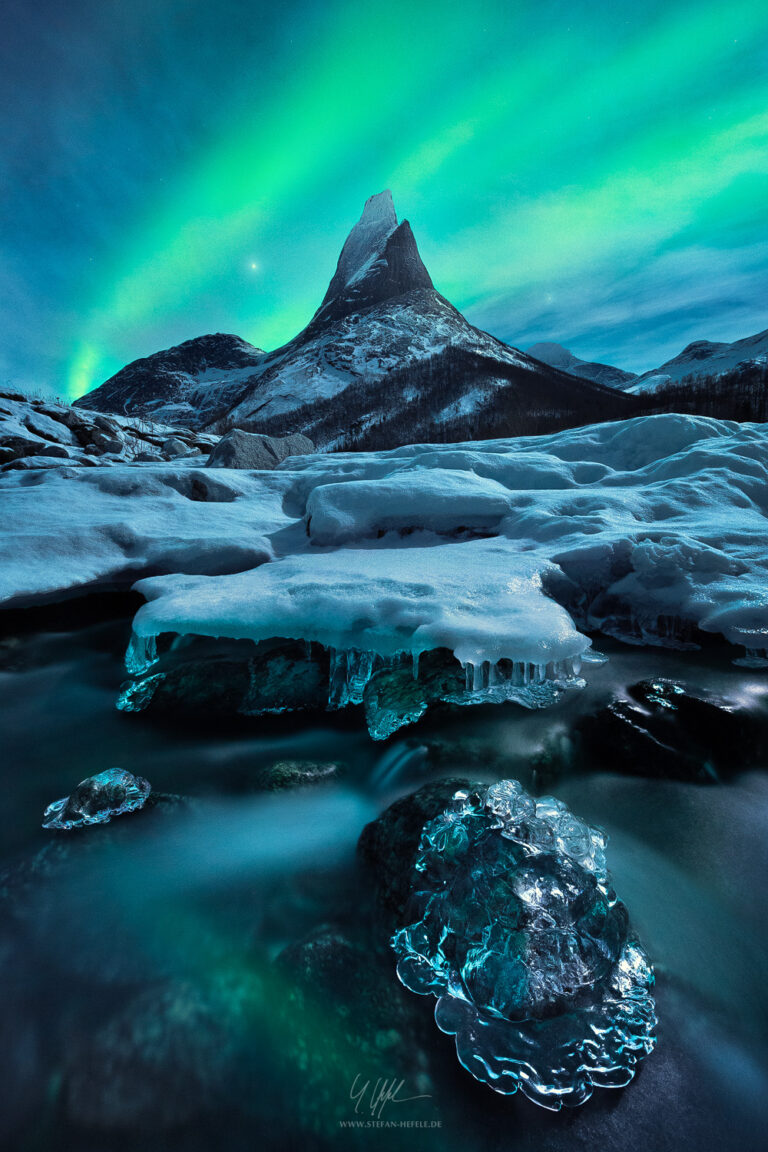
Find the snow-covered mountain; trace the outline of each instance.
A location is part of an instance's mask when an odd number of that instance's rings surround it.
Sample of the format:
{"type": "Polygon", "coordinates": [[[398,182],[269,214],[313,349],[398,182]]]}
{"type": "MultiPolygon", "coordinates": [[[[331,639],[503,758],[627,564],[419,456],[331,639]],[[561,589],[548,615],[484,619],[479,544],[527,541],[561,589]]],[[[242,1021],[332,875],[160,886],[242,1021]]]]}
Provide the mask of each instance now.
{"type": "Polygon", "coordinates": [[[629,390],[631,385],[638,379],[637,375],[614,366],[598,362],[582,361],[562,345],[551,342],[539,342],[527,349],[528,355],[548,365],[573,375],[615,388],[629,390]]]}
{"type": "Polygon", "coordinates": [[[189,340],[177,346],[131,362],[99,387],[75,402],[75,406],[123,415],[140,416],[168,423],[202,427],[224,413],[241,392],[243,385],[264,358],[265,353],[235,335],[218,333],[189,340]]]}
{"type": "Polygon", "coordinates": [[[631,414],[630,401],[609,388],[551,368],[474,327],[435,288],[422,261],[408,221],[398,222],[389,190],[370,198],[346,241],[324,299],[308,326],[284,347],[263,354],[233,337],[209,336],[130,365],[82,400],[89,408],[143,414],[177,423],[184,417],[193,427],[206,427],[225,418],[227,425],[274,434],[304,431],[321,447],[362,446],[375,431],[376,447],[416,440],[532,432],[581,423],[599,414],[602,419],[631,414]]]}
{"type": "Polygon", "coordinates": [[[719,376],[738,367],[756,362],[766,363],[768,359],[768,328],[760,333],[730,343],[701,340],[691,343],[679,354],[657,368],[645,373],[625,390],[637,394],[653,393],[666,384],[679,382],[690,377],[694,378],[719,376]]]}

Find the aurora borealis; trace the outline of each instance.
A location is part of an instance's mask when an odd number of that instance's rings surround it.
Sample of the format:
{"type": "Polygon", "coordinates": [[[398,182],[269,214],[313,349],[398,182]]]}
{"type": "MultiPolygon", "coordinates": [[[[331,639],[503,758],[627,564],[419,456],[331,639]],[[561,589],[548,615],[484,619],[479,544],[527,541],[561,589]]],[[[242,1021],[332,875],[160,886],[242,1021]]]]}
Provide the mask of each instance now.
{"type": "Polygon", "coordinates": [[[263,348],[275,347],[304,326],[323,296],[344,238],[369,194],[390,186],[400,216],[409,218],[435,285],[475,323],[522,347],[541,339],[560,340],[577,354],[640,371],[653,367],[693,338],[736,340],[768,325],[768,9],[762,0],[634,2],[483,0],[452,6],[428,0],[371,4],[341,0],[270,5],[192,0],[43,0],[34,7],[11,0],[1,52],[6,129],[0,141],[3,331],[0,337],[0,379],[74,398],[135,357],[209,331],[234,331],[263,348]]]}

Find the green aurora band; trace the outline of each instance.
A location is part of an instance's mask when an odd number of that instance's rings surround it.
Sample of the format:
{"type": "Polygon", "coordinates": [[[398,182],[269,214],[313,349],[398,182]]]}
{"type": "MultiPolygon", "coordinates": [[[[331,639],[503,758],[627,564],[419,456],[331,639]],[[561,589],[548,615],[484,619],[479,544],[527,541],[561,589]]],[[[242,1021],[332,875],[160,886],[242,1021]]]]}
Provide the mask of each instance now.
{"type": "Polygon", "coordinates": [[[237,333],[269,349],[289,339],[306,323],[322,296],[344,237],[367,195],[390,186],[400,215],[409,216],[436,286],[479,323],[496,300],[548,299],[561,285],[685,249],[750,247],[763,239],[768,205],[768,7],[760,0],[686,3],[614,4],[479,0],[468,7],[398,0],[371,6],[337,0],[308,18],[303,36],[268,60],[240,61],[215,132],[200,142],[192,163],[146,191],[144,213],[129,222],[83,287],[81,337],[71,349],[65,389],[70,398],[79,397],[136,355],[149,354],[146,332],[159,318],[182,340],[220,327],[237,333]]]}

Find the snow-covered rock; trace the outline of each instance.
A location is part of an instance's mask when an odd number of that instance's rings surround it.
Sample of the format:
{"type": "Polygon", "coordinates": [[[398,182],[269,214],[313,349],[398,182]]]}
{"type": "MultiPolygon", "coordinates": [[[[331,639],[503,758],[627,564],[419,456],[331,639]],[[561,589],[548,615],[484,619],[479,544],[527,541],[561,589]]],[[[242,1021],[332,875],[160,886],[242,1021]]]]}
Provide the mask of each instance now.
{"type": "Polygon", "coordinates": [[[0,478],[6,530],[0,541],[3,603],[16,604],[126,583],[147,574],[137,586],[147,602],[136,615],[129,668],[136,674],[152,670],[159,636],[217,637],[235,641],[299,640],[319,644],[355,683],[346,698],[361,699],[367,678],[385,661],[441,650],[465,666],[469,689],[486,699],[505,698],[525,685],[573,678],[579,656],[589,656],[588,632],[600,632],[632,642],[677,647],[694,646],[702,633],[721,634],[752,664],[765,660],[768,649],[768,427],[669,414],[527,438],[447,445],[413,445],[387,452],[294,456],[269,473],[165,465],[82,469],[70,465],[33,473],[11,472],[0,478]]]}
{"type": "Polygon", "coordinates": [[[298,433],[282,438],[276,438],[254,433],[248,433],[238,429],[234,429],[222,437],[209,457],[208,466],[220,468],[272,469],[290,456],[301,455],[314,452],[315,446],[309,438],[298,433]]]}
{"type": "Polygon", "coordinates": [[[136,417],[110,416],[58,402],[29,398],[14,392],[0,392],[0,468],[11,470],[58,466],[68,462],[80,464],[113,463],[120,461],[150,460],[161,461],[211,451],[219,438],[213,435],[194,432],[186,428],[173,428],[136,417]]]}

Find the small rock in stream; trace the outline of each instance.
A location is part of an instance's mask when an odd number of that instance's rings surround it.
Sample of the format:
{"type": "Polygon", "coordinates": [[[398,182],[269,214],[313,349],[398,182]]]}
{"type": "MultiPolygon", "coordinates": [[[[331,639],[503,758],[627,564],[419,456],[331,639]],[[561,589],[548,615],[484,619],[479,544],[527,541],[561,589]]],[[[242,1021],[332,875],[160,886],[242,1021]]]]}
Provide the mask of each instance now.
{"type": "Polygon", "coordinates": [[[129,813],[142,808],[151,792],[151,786],[148,781],[119,768],[111,768],[80,782],[72,794],[50,804],[44,812],[43,828],[68,831],[90,825],[107,823],[115,816],[129,813]]]}

